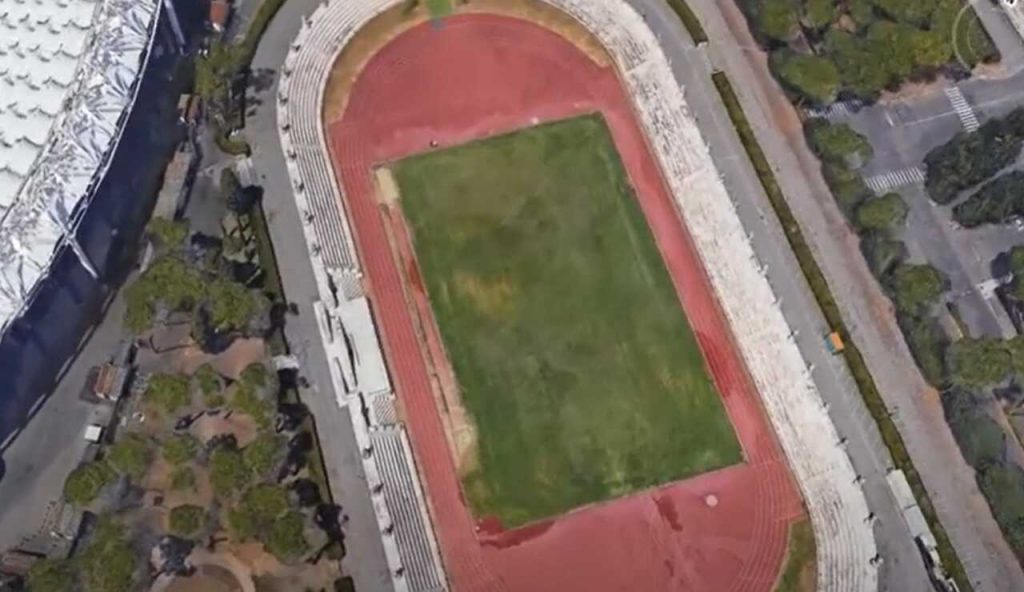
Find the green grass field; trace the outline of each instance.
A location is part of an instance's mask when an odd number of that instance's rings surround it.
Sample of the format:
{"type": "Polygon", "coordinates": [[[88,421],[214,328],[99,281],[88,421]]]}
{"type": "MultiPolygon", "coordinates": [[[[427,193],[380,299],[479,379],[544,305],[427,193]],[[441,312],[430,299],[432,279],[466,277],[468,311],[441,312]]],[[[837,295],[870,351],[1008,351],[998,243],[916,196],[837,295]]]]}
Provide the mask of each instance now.
{"type": "Polygon", "coordinates": [[[392,167],[431,301],[466,405],[478,428],[478,465],[464,478],[464,486],[476,516],[497,516],[510,528],[583,505],[740,462],[740,448],[602,118],[586,115],[403,160],[392,167]]]}

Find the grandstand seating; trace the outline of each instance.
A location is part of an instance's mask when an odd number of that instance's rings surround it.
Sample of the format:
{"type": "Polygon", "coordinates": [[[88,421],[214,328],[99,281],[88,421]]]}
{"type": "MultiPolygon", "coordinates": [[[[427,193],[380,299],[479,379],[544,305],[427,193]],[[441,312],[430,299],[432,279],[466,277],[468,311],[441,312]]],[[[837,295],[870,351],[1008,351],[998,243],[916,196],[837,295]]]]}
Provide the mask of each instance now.
{"type": "MultiPolygon", "coordinates": [[[[617,63],[620,75],[634,101],[636,110],[715,291],[804,498],[817,537],[818,590],[839,592],[874,591],[877,587],[876,546],[865,496],[800,352],[701,135],[690,113],[684,96],[653,33],[625,0],[545,0],[578,20],[601,41],[617,63]]],[[[278,105],[282,142],[287,154],[299,211],[313,214],[305,233],[316,263],[349,279],[358,277],[359,267],[338,181],[334,178],[322,119],[324,90],[334,60],[352,37],[369,19],[398,4],[400,0],[330,0],[315,12],[299,34],[286,64],[288,75],[282,79],[278,105]]],[[[388,557],[391,564],[405,567],[395,586],[418,590],[441,589],[441,569],[405,433],[393,413],[373,399],[371,419],[381,425],[362,426],[375,451],[366,458],[368,475],[380,475],[387,513],[394,518],[393,529],[399,557],[388,557]]],[[[358,297],[357,283],[345,282],[344,297],[358,297]]],[[[332,292],[326,282],[321,282],[322,301],[332,302],[332,292]]],[[[327,273],[321,268],[317,277],[326,278],[327,273]]]]}

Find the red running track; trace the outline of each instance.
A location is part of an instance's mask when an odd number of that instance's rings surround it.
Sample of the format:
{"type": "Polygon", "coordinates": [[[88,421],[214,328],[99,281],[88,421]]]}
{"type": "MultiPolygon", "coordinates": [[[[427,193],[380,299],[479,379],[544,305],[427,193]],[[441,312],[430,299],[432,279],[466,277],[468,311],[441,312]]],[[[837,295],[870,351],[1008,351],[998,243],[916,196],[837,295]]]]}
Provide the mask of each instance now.
{"type": "Polygon", "coordinates": [[[689,591],[710,592],[771,591],[786,553],[788,526],[803,514],[801,501],[691,241],[681,221],[614,70],[599,65],[559,35],[531,22],[496,15],[468,14],[447,18],[441,28],[425,23],[399,35],[372,57],[356,80],[342,119],[328,123],[333,160],[345,191],[360,258],[396,390],[403,403],[416,459],[424,483],[448,576],[455,591],[505,590],[518,592],[689,591]],[[582,508],[548,521],[505,532],[486,533],[478,527],[464,499],[435,401],[420,339],[405,294],[406,279],[389,247],[386,224],[374,194],[371,166],[429,149],[432,139],[444,147],[546,121],[596,111],[603,113],[743,448],[745,463],[624,498],[582,508]]]}

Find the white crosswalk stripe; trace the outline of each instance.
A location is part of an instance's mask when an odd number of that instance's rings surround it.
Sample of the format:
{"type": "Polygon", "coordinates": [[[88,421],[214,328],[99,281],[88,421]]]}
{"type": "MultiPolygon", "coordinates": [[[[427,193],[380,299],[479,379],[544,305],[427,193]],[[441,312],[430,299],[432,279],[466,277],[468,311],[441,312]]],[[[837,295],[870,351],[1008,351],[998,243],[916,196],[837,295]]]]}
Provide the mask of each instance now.
{"type": "Polygon", "coordinates": [[[924,171],[919,167],[912,167],[910,168],[898,170],[883,174],[873,176],[865,179],[866,185],[874,192],[880,194],[896,188],[917,183],[923,183],[925,179],[924,171]]]}
{"type": "Polygon", "coordinates": [[[806,110],[811,117],[820,118],[824,118],[831,121],[847,116],[851,114],[851,110],[848,104],[844,102],[836,102],[824,108],[810,108],[806,110]]]}
{"type": "Polygon", "coordinates": [[[973,132],[979,128],[980,124],[973,110],[961,91],[958,87],[950,87],[943,90],[951,103],[964,128],[968,132],[973,132]]]}

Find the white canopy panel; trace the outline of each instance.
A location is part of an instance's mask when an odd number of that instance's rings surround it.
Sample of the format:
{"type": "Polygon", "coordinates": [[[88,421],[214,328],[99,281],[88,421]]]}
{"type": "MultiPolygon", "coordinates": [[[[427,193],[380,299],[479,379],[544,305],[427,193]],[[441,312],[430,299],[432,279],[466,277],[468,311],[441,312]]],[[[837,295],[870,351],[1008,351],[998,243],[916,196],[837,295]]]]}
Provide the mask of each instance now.
{"type": "Polygon", "coordinates": [[[77,222],[71,215],[83,200],[87,200],[105,170],[107,158],[116,146],[124,119],[130,109],[156,27],[160,0],[0,0],[0,332],[22,311],[33,288],[44,277],[56,249],[77,222]]]}

